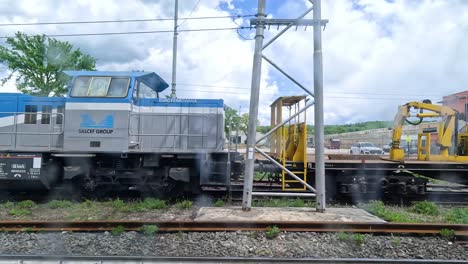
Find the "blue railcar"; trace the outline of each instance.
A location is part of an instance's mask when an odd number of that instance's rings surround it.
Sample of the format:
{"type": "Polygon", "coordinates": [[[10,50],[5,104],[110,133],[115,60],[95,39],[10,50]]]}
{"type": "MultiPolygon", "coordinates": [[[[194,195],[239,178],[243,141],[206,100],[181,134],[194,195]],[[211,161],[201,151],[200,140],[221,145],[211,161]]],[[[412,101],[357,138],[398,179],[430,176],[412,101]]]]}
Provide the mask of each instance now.
{"type": "Polygon", "coordinates": [[[0,93],[0,189],[6,190],[51,189],[68,183],[90,193],[114,189],[136,190],[146,193],[158,193],[171,192],[175,186],[184,186],[185,190],[195,192],[204,184],[224,185],[230,172],[227,168],[228,156],[224,148],[224,109],[223,100],[159,98],[159,93],[167,88],[168,84],[154,72],[122,72],[74,71],[66,73],[72,77],[66,97],[38,97],[22,94],[0,93]]]}

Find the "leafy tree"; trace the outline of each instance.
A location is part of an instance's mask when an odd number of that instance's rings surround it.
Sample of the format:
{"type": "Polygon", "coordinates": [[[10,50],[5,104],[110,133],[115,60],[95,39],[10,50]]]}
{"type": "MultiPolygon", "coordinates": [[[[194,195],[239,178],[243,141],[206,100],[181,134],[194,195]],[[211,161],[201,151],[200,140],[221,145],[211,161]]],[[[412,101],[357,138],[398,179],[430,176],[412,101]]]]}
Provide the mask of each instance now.
{"type": "Polygon", "coordinates": [[[2,84],[11,79],[16,72],[17,74],[16,83],[17,87],[21,92],[33,95],[42,96],[49,96],[51,95],[60,96],[65,94],[68,81],[67,76],[62,72],[65,70],[95,70],[96,59],[89,55],[83,53],[78,49],[73,49],[73,46],[68,42],[64,42],[42,35],[29,36],[21,32],[17,32],[15,37],[8,38],[6,42],[9,47],[4,46],[0,46],[0,62],[6,64],[11,72],[11,74],[2,80],[2,84]]]}
{"type": "Polygon", "coordinates": [[[226,135],[229,131],[229,127],[230,125],[232,126],[231,128],[232,130],[235,126],[235,122],[236,122],[238,117],[239,117],[236,110],[228,106],[225,106],[225,131],[226,135]]]}

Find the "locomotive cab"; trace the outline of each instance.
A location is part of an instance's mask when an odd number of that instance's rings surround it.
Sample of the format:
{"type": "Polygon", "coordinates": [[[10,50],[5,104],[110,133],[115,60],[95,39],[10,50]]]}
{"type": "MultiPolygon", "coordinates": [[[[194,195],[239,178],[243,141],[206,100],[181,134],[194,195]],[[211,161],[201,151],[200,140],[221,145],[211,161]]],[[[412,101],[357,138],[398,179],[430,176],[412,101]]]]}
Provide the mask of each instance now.
{"type": "Polygon", "coordinates": [[[95,152],[109,152],[126,153],[129,149],[129,123],[134,101],[138,99],[139,86],[146,88],[144,93],[153,93],[157,98],[158,94],[169,86],[156,73],[136,72],[95,72],[78,71],[66,73],[73,78],[68,92],[65,115],[64,146],[64,151],[95,152]]]}

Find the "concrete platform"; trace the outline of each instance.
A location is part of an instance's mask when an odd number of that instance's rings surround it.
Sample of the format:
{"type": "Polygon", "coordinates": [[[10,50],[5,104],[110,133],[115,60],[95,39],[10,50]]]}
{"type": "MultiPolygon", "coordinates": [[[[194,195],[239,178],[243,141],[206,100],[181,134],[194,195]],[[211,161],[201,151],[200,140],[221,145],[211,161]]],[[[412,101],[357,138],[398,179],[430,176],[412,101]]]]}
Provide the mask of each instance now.
{"type": "Polygon", "coordinates": [[[385,221],[361,209],[353,208],[327,208],[324,214],[316,212],[315,208],[293,208],[263,207],[254,207],[251,211],[245,212],[239,207],[225,207],[221,208],[213,207],[201,207],[198,211],[194,218],[195,221],[247,221],[245,222],[254,221],[325,221],[348,222],[362,222],[381,223],[385,221]]]}

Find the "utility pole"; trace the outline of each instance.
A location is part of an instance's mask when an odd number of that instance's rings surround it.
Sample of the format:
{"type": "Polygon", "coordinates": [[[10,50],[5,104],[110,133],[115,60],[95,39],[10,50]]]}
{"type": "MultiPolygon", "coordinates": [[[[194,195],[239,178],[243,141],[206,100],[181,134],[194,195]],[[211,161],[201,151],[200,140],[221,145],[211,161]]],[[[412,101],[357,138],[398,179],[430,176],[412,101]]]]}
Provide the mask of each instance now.
{"type": "Polygon", "coordinates": [[[248,134],[247,141],[247,156],[244,177],[244,189],[242,206],[243,210],[250,210],[251,206],[252,195],[264,195],[264,193],[258,192],[252,192],[253,186],[254,158],[255,150],[286,172],[290,176],[305,186],[305,187],[313,193],[275,193],[276,196],[301,196],[316,197],[316,208],[318,212],[325,212],[325,183],[324,148],[323,107],[323,76],[321,38],[321,34],[322,26],[325,27],[328,20],[321,20],[321,4],[320,0],[308,0],[314,5],[295,19],[267,19],[265,15],[265,0],[258,0],[258,13],[256,17],[250,21],[251,26],[255,26],[256,30],[254,58],[252,76],[248,134]],[[293,118],[306,110],[315,104],[315,135],[316,149],[315,172],[317,189],[314,188],[256,146],[256,144],[282,127],[293,118]],[[259,91],[261,71],[261,66],[262,58],[311,96],[315,98],[314,102],[309,102],[295,114],[284,120],[273,128],[260,139],[256,141],[256,123],[258,112],[259,91]],[[314,26],[314,63],[314,93],[295,79],[262,53],[262,51],[289,29],[297,26],[314,26]],[[271,26],[278,28],[282,25],[286,27],[283,29],[263,45],[264,33],[265,28],[271,26]],[[313,19],[305,19],[303,18],[313,10],[313,19]]]}
{"type": "MultiPolygon", "coordinates": [[[[261,72],[263,42],[265,25],[261,23],[257,23],[256,26],[255,47],[253,63],[251,87],[251,91],[248,129],[246,155],[243,196],[242,209],[245,210],[250,210],[252,200],[253,180],[255,155],[256,135],[256,130],[258,111],[259,96],[261,72]]],[[[257,17],[261,22],[265,17],[265,0],[258,0],[258,8],[257,17]]]]}
{"type": "MultiPolygon", "coordinates": [[[[316,188],[317,189],[316,196],[316,210],[320,212],[325,212],[325,179],[324,148],[324,128],[323,105],[323,75],[322,52],[322,28],[317,26],[313,28],[314,36],[313,38],[314,42],[314,95],[315,103],[314,120],[315,130],[314,134],[315,140],[315,166],[316,188]]],[[[319,21],[321,20],[321,0],[313,0],[313,19],[319,21]]]]}
{"type": "Polygon", "coordinates": [[[172,73],[171,94],[171,98],[176,98],[176,78],[177,58],[177,50],[178,30],[178,0],[175,0],[174,22],[173,43],[173,52],[172,73]]]}

